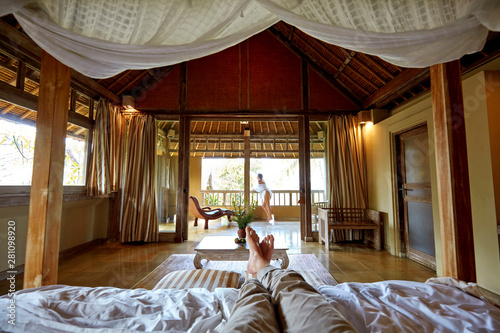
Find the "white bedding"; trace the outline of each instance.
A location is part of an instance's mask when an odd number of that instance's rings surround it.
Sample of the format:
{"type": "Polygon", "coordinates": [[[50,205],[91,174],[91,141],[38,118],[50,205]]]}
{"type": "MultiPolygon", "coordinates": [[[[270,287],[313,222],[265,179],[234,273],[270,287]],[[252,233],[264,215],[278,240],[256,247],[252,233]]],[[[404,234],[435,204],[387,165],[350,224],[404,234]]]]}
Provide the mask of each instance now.
{"type": "MultiPolygon", "coordinates": [[[[47,286],[16,292],[16,327],[7,323],[8,307],[10,300],[7,296],[0,297],[0,327],[2,331],[13,332],[126,332],[147,331],[220,332],[225,325],[238,294],[238,289],[220,288],[211,293],[204,289],[175,290],[171,289],[154,291],[141,289],[134,290],[105,287],[96,288],[61,286],[47,286]]],[[[386,281],[375,283],[346,283],[335,286],[320,286],[316,288],[361,332],[500,332],[500,310],[478,298],[471,296],[456,288],[435,284],[428,284],[404,281],[386,281]]]]}
{"type": "Polygon", "coordinates": [[[55,333],[64,332],[135,332],[139,331],[158,332],[221,332],[238,296],[237,289],[218,289],[212,293],[203,288],[198,288],[181,290],[167,289],[154,291],[142,289],[123,289],[107,287],[92,288],[56,285],[18,291],[15,296],[16,316],[15,327],[7,322],[7,307],[11,300],[4,295],[0,300],[0,327],[2,331],[11,332],[55,333]]]}
{"type": "Polygon", "coordinates": [[[375,283],[344,283],[334,287],[326,286],[321,286],[317,288],[330,303],[341,312],[352,325],[360,332],[420,332],[500,332],[500,310],[480,299],[470,295],[457,288],[438,284],[432,284],[407,281],[384,281],[375,283]]]}

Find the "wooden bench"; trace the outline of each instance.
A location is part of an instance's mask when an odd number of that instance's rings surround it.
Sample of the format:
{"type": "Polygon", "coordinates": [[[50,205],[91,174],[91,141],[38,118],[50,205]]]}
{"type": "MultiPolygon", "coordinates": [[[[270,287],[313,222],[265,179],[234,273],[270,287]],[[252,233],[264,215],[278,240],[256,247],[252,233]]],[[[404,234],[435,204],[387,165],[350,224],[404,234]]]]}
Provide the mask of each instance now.
{"type": "MultiPolygon", "coordinates": [[[[371,209],[349,208],[318,208],[319,226],[319,241],[320,243],[324,242],[326,250],[329,250],[330,230],[344,230],[348,229],[367,230],[373,230],[373,245],[376,250],[381,250],[383,230],[383,225],[380,216],[380,212],[371,209]]],[[[363,232],[363,239],[366,243],[366,236],[363,232]]]]}

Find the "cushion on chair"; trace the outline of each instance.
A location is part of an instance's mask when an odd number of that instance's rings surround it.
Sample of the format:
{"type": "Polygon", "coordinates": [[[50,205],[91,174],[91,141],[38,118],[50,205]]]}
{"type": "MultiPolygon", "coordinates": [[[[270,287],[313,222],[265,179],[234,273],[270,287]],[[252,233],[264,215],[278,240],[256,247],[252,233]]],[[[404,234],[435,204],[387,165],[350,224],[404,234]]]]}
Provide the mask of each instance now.
{"type": "Polygon", "coordinates": [[[238,288],[239,280],[241,274],[235,272],[229,271],[205,269],[198,269],[196,270],[184,270],[171,272],[162,278],[155,286],[152,290],[165,289],[176,289],[199,288],[205,288],[212,292],[217,288],[238,288]]]}

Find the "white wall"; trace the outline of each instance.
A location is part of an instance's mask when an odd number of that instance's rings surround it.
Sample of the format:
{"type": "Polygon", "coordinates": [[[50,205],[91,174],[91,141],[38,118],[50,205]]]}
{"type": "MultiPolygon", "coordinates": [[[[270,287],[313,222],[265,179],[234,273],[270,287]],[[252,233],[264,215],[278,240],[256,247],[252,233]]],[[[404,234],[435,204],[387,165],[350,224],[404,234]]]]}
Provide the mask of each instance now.
{"type": "MultiPolygon", "coordinates": [[[[496,221],[495,196],[500,194],[494,192],[490,145],[490,140],[486,99],[487,94],[500,94],[500,87],[497,91],[487,90],[484,81],[484,71],[463,80],[464,101],[466,120],[466,129],[474,236],[477,279],[480,286],[498,294],[500,293],[500,268],[499,247],[496,229],[496,221]]],[[[385,241],[391,254],[399,255],[400,251],[399,231],[397,213],[397,199],[394,158],[394,134],[414,127],[423,123],[427,123],[430,148],[433,212],[435,236],[437,275],[442,276],[441,242],[437,196],[435,155],[434,154],[434,140],[431,99],[429,94],[413,104],[405,107],[389,118],[366,129],[369,196],[370,208],[389,213],[385,226],[385,241]]],[[[500,106],[495,106],[497,113],[500,106]]]]}
{"type": "Polygon", "coordinates": [[[441,268],[441,249],[438,208],[436,188],[436,169],[433,145],[434,141],[432,110],[430,95],[400,111],[383,121],[372,126],[365,126],[367,157],[369,204],[370,208],[388,213],[388,219],[384,225],[384,229],[386,249],[392,254],[399,256],[401,251],[400,236],[401,231],[398,224],[397,211],[397,181],[396,181],[394,136],[398,133],[411,129],[423,124],[427,124],[430,150],[430,169],[432,185],[433,213],[435,235],[436,257],[437,273],[440,274],[441,268]]]}
{"type": "MultiPolygon", "coordinates": [[[[109,199],[90,199],[81,201],[63,202],[60,242],[60,251],[68,249],[91,241],[97,239],[107,237],[107,229],[109,217],[108,213],[109,199]]],[[[10,207],[0,208],[0,271],[7,270],[7,227],[9,221],[15,221],[16,233],[16,267],[25,263],[25,256],[28,221],[28,206],[18,206],[16,207],[10,207]]]]}
{"type": "MultiPolygon", "coordinates": [[[[464,102],[466,122],[466,130],[469,172],[475,253],[477,280],[479,285],[500,295],[500,259],[498,239],[496,230],[497,220],[490,142],[490,136],[488,122],[488,109],[486,101],[487,92],[484,72],[481,72],[463,81],[464,102]]],[[[500,95],[500,89],[490,92],[500,95]]],[[[499,104],[494,111],[498,113],[499,104]]]]}

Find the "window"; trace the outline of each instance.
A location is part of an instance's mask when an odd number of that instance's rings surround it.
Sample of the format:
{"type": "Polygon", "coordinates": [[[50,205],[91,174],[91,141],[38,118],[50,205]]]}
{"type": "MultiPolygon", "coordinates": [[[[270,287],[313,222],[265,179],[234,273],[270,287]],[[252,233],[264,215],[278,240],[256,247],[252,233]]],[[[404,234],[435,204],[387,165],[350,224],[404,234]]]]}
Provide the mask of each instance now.
{"type": "MultiPolygon", "coordinates": [[[[17,94],[9,92],[16,90],[20,93],[26,95],[39,96],[40,70],[32,66],[29,61],[21,61],[4,50],[0,50],[0,82],[8,94],[3,94],[0,100],[0,177],[1,195],[7,196],[13,193],[28,194],[33,171],[33,163],[35,144],[37,112],[36,111],[36,101],[32,98],[18,98],[15,104],[11,102],[10,95],[15,96],[17,94]]],[[[66,153],[64,163],[63,185],[72,186],[71,190],[65,189],[67,191],[82,193],[86,180],[87,158],[91,149],[87,143],[95,117],[95,112],[96,105],[92,91],[80,86],[78,89],[71,88],[69,95],[68,121],[66,143],[66,153]],[[85,92],[80,91],[81,87],[85,92]]]]}
{"type": "Polygon", "coordinates": [[[63,185],[74,186],[84,186],[86,178],[87,154],[87,142],[88,130],[71,124],[66,138],[66,146],[65,157],[64,172],[63,185]]]}
{"type": "MultiPolygon", "coordinates": [[[[32,124],[25,124],[11,121],[0,118],[0,185],[19,186],[23,185],[27,186],[31,185],[31,180],[33,168],[33,158],[35,143],[36,127],[32,124]]],[[[66,150],[63,185],[85,185],[87,147],[86,140],[88,133],[87,129],[70,124],[66,141],[66,150]]]]}
{"type": "Polygon", "coordinates": [[[20,124],[5,120],[0,119],[0,185],[30,185],[33,166],[33,159],[35,136],[36,131],[33,125],[20,124]]]}

